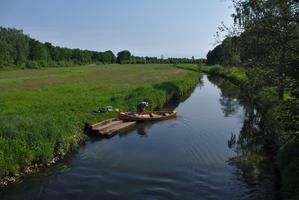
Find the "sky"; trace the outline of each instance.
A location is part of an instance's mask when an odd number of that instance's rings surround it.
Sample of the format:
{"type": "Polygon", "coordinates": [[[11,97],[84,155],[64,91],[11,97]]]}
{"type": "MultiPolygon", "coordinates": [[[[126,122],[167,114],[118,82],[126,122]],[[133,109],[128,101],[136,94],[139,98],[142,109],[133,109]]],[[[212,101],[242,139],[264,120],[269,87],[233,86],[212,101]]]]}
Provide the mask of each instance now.
{"type": "Polygon", "coordinates": [[[56,46],[102,51],[111,50],[116,53],[122,50],[129,50],[135,55],[142,56],[187,57],[205,58],[208,51],[214,47],[215,43],[215,38],[214,36],[222,22],[227,25],[233,24],[230,16],[233,11],[230,1],[224,0],[0,0],[0,26],[21,29],[27,34],[36,39],[42,42],[50,42],[56,46]]]}

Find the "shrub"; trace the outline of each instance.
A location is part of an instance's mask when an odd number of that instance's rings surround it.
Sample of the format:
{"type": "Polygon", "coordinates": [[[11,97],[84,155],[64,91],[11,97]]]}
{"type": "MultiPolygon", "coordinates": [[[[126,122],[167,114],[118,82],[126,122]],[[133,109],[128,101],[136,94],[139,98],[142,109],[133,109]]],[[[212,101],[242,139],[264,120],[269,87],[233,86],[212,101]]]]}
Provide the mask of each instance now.
{"type": "Polygon", "coordinates": [[[32,69],[36,69],[40,68],[39,65],[40,64],[36,61],[27,61],[26,66],[28,68],[32,69]]]}
{"type": "Polygon", "coordinates": [[[298,149],[299,144],[299,140],[298,138],[294,138],[281,147],[278,153],[277,158],[278,164],[281,172],[282,182],[282,189],[284,196],[288,199],[298,199],[299,189],[299,147],[298,149]]]}

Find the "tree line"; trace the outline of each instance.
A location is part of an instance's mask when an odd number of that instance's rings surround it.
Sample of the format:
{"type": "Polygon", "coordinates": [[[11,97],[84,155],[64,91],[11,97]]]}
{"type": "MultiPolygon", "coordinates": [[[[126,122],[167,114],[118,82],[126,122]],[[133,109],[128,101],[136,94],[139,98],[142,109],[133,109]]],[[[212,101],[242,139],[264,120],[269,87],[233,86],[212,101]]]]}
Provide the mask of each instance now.
{"type": "Polygon", "coordinates": [[[48,42],[43,43],[36,40],[24,34],[22,30],[18,30],[13,28],[6,28],[0,27],[0,66],[23,66],[27,67],[50,66],[54,65],[55,66],[72,64],[76,64],[99,63],[97,62],[106,63],[114,63],[116,59],[112,51],[99,52],[86,50],[64,48],[55,46],[48,42]]]}
{"type": "Polygon", "coordinates": [[[132,55],[128,50],[121,51],[116,55],[111,51],[100,52],[87,50],[65,48],[57,46],[55,46],[48,42],[43,43],[28,36],[29,35],[24,34],[22,30],[18,30],[14,28],[8,28],[0,27],[0,67],[19,66],[30,68],[49,67],[79,65],[92,63],[103,64],[109,63],[130,64],[140,64],[173,63],[190,63],[205,62],[201,59],[187,58],[172,58],[164,59],[162,56],[160,59],[156,57],[141,57],[132,55]]]}

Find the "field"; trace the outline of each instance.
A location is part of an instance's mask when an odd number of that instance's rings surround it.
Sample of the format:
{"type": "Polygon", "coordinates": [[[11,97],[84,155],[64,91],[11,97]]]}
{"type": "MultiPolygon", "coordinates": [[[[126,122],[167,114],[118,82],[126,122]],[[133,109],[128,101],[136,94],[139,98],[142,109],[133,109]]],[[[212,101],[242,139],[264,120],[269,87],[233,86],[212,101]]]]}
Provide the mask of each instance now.
{"type": "Polygon", "coordinates": [[[134,110],[137,102],[141,100],[147,100],[151,105],[150,109],[161,107],[174,95],[183,95],[198,82],[198,74],[192,71],[175,68],[171,65],[91,65],[89,66],[58,68],[47,68],[36,70],[24,70],[0,71],[0,177],[12,172],[23,170],[25,166],[48,162],[56,156],[62,157],[73,148],[85,137],[83,133],[84,125],[92,123],[115,116],[116,112],[101,114],[93,113],[92,110],[101,107],[111,105],[122,110],[134,110]]]}
{"type": "Polygon", "coordinates": [[[197,64],[177,64],[175,65],[177,68],[184,69],[197,72],[200,70],[201,65],[197,64]]]}

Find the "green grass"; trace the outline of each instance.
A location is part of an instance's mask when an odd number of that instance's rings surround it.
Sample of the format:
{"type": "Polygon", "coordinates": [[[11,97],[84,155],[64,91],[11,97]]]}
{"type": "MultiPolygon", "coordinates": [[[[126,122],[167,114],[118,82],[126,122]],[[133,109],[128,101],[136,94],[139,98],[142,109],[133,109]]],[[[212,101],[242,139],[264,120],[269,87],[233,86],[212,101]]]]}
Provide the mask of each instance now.
{"type": "Polygon", "coordinates": [[[194,71],[198,72],[200,68],[201,67],[197,64],[192,64],[189,63],[185,64],[175,64],[176,67],[182,69],[191,70],[189,71],[194,71]]]}
{"type": "Polygon", "coordinates": [[[58,68],[47,68],[35,70],[0,71],[0,176],[6,175],[10,172],[20,171],[25,166],[37,163],[46,163],[55,156],[63,157],[68,152],[77,146],[79,141],[84,140],[83,129],[85,124],[90,124],[116,116],[116,112],[101,114],[90,112],[94,109],[109,105],[122,110],[135,110],[136,103],[141,100],[148,100],[152,109],[162,107],[173,95],[182,95],[191,89],[198,82],[198,73],[175,68],[171,65],[103,65],[99,66],[89,66],[58,68]]]}
{"type": "Polygon", "coordinates": [[[232,81],[236,83],[240,83],[246,81],[247,79],[246,72],[244,69],[236,67],[224,67],[217,65],[215,66],[202,66],[200,67],[200,71],[213,75],[221,76],[232,81]]]}

